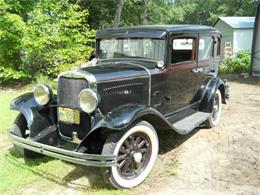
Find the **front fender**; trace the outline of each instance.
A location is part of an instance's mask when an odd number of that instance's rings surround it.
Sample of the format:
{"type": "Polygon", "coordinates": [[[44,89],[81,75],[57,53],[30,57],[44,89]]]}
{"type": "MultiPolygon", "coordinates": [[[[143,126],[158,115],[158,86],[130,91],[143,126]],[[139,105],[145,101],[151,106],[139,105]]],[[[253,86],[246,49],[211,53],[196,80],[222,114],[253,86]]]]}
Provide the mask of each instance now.
{"type": "Polygon", "coordinates": [[[144,105],[140,105],[128,104],[127,105],[123,105],[118,107],[114,109],[110,112],[105,115],[93,128],[93,130],[97,129],[101,127],[114,130],[122,129],[126,127],[127,125],[128,124],[135,120],[146,107],[144,105]]]}
{"type": "Polygon", "coordinates": [[[131,104],[127,104],[116,108],[107,114],[100,120],[94,125],[92,129],[86,137],[92,133],[94,131],[101,128],[104,128],[112,130],[121,130],[126,128],[135,121],[140,119],[141,120],[145,120],[150,123],[156,128],[165,129],[173,129],[178,132],[178,130],[173,128],[173,127],[165,117],[159,112],[153,108],[142,105],[131,104]]]}
{"type": "Polygon", "coordinates": [[[40,110],[41,110],[41,108],[37,103],[35,100],[32,92],[30,92],[22,95],[16,98],[11,102],[10,107],[11,110],[15,110],[19,111],[23,114],[26,119],[29,128],[30,128],[33,122],[33,112],[40,110]]]}
{"type": "Polygon", "coordinates": [[[225,81],[220,78],[216,77],[214,77],[214,78],[210,80],[206,88],[203,96],[200,103],[199,110],[199,111],[211,113],[212,112],[212,108],[214,101],[215,94],[218,89],[220,90],[222,97],[222,103],[226,103],[226,96],[227,98],[226,90],[226,86],[225,81]]]}
{"type": "Polygon", "coordinates": [[[52,123],[49,117],[48,118],[49,110],[51,110],[47,107],[39,106],[35,100],[34,97],[33,93],[26,93],[16,98],[11,102],[10,107],[11,110],[16,110],[22,113],[24,116],[27,122],[28,128],[30,131],[30,137],[31,137],[35,136],[38,132],[47,127],[51,125],[52,123]]]}
{"type": "Polygon", "coordinates": [[[157,130],[161,129],[165,130],[168,129],[172,129],[178,132],[178,130],[174,128],[164,116],[159,112],[153,108],[142,105],[132,104],[128,104],[116,108],[101,118],[96,120],[95,124],[89,133],[87,134],[78,147],[79,148],[82,146],[86,145],[90,142],[96,137],[95,135],[103,131],[103,130],[107,131],[119,131],[124,129],[130,126],[134,121],[139,120],[143,120],[148,122],[157,130]]]}

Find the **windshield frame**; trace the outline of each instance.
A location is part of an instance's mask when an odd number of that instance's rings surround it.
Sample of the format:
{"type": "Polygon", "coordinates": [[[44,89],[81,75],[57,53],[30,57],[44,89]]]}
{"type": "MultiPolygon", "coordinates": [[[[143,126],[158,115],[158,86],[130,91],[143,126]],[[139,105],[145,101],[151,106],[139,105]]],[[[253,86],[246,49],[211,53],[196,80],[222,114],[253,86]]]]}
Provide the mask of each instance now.
{"type": "Polygon", "coordinates": [[[102,38],[96,39],[96,57],[99,63],[100,62],[106,61],[123,60],[135,60],[133,61],[137,60],[146,61],[155,62],[159,62],[163,61],[164,64],[166,64],[167,56],[167,52],[168,44],[167,39],[163,38],[156,38],[148,37],[150,38],[144,37],[123,37],[125,38],[117,37],[111,37],[109,38],[102,38]],[[134,57],[134,56],[132,57],[128,56],[130,57],[107,58],[100,58],[100,44],[101,40],[108,40],[112,39],[126,39],[124,40],[133,39],[143,39],[160,40],[164,41],[164,52],[163,56],[161,60],[151,59],[152,58],[138,57],[139,56],[134,57]]]}

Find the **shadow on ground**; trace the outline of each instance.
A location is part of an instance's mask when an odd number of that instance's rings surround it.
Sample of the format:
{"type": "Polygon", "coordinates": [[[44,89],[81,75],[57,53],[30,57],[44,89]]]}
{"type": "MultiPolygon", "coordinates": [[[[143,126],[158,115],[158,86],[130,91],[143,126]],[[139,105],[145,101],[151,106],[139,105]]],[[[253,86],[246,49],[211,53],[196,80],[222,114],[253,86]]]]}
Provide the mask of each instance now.
{"type": "Polygon", "coordinates": [[[188,134],[186,135],[181,135],[177,133],[172,130],[163,130],[159,132],[158,133],[160,149],[159,150],[159,154],[163,155],[164,154],[172,150],[177,148],[181,145],[191,137],[199,131],[199,130],[204,128],[205,127],[201,127],[194,130],[188,134]]]}
{"type": "MultiPolygon", "coordinates": [[[[68,162],[62,162],[74,167],[66,175],[62,177],[58,175],[53,173],[45,167],[47,170],[38,167],[39,165],[47,163],[56,159],[49,157],[45,156],[40,158],[30,159],[25,158],[24,163],[21,163],[21,158],[23,158],[16,150],[15,148],[10,148],[7,153],[6,156],[7,161],[17,167],[21,168],[22,170],[26,170],[31,172],[35,175],[39,176],[39,177],[50,181],[56,184],[63,186],[67,188],[71,188],[76,190],[93,189],[113,189],[110,185],[105,182],[101,174],[101,169],[94,167],[88,167],[80,165],[76,165],[68,162]],[[81,182],[76,182],[74,181],[83,177],[87,177],[87,183],[85,184],[81,182]]],[[[63,170],[66,171],[68,170],[63,170]]]]}
{"type": "MultiPolygon", "coordinates": [[[[54,183],[65,187],[83,191],[85,190],[106,189],[106,190],[113,189],[111,185],[105,182],[102,176],[100,168],[92,167],[88,167],[80,165],[76,165],[68,162],[62,162],[72,166],[73,166],[72,170],[68,172],[65,176],[62,177],[54,173],[46,168],[46,171],[43,167],[39,168],[38,166],[49,162],[56,159],[47,156],[39,158],[31,159],[24,159],[24,163],[21,163],[21,158],[23,158],[16,150],[15,148],[10,148],[6,155],[6,159],[15,166],[19,167],[23,170],[29,171],[41,178],[48,180],[54,183]],[[83,178],[83,183],[79,181],[83,178]],[[85,180],[88,183],[84,183],[85,180]]],[[[159,154],[164,154],[178,147],[196,133],[200,129],[197,129],[185,136],[179,135],[172,130],[168,130],[160,131],[158,134],[160,146],[159,154]]]]}

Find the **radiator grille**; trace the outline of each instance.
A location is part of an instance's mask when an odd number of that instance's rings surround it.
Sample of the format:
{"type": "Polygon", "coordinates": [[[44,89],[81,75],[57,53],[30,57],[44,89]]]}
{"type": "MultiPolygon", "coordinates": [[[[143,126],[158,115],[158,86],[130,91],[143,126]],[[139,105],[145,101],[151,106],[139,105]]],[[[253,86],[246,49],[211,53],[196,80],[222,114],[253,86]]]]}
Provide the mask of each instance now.
{"type": "MultiPolygon", "coordinates": [[[[81,78],[72,78],[60,77],[58,81],[58,105],[64,107],[75,109],[80,109],[78,101],[78,97],[80,92],[84,89],[88,88],[88,83],[85,79],[81,78]]],[[[59,126],[59,130],[61,134],[67,137],[71,137],[73,131],[77,132],[79,139],[83,139],[88,132],[90,131],[91,127],[90,116],[86,113],[81,111],[80,114],[80,123],[79,125],[75,124],[66,123],[62,121],[58,121],[59,126]]]]}
{"type": "Polygon", "coordinates": [[[88,87],[88,83],[85,79],[81,78],[72,78],[60,77],[58,83],[58,104],[61,106],[72,108],[79,108],[78,97],[79,93],[84,89],[88,87]]]}

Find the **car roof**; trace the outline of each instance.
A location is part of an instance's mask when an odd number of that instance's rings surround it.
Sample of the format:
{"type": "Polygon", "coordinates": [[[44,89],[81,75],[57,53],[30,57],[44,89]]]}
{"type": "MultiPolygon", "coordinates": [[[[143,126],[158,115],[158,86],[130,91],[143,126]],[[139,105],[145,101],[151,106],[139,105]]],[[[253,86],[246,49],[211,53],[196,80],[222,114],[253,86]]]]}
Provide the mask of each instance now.
{"type": "Polygon", "coordinates": [[[97,40],[98,38],[113,37],[146,37],[163,38],[165,37],[167,32],[170,33],[183,33],[181,32],[190,33],[206,33],[204,32],[212,33],[216,33],[220,34],[220,32],[213,27],[209,26],[201,25],[182,24],[180,25],[147,25],[128,27],[122,27],[113,29],[111,28],[109,29],[105,29],[97,31],[96,36],[97,40]]]}

